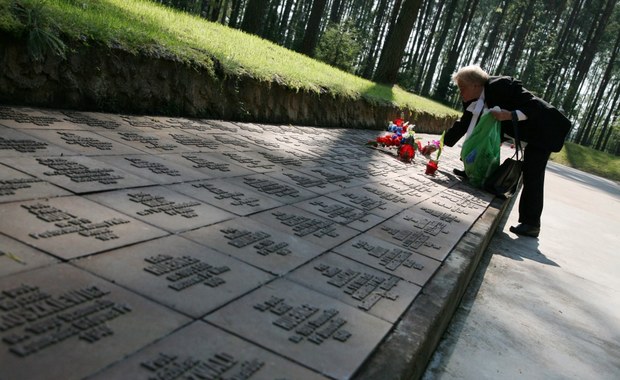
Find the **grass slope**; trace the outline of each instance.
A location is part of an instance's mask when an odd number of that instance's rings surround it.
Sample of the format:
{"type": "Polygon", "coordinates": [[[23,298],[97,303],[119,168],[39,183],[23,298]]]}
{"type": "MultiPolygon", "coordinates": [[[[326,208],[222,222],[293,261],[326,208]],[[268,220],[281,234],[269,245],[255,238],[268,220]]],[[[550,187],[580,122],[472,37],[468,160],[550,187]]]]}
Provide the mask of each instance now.
{"type": "Polygon", "coordinates": [[[567,142],[561,151],[551,155],[551,160],[557,163],[574,168],[615,181],[620,183],[620,157],[615,156],[576,144],[567,142]]]}
{"type": "Polygon", "coordinates": [[[226,75],[234,76],[247,75],[264,82],[277,82],[293,89],[354,99],[364,98],[374,104],[388,104],[424,112],[439,116],[458,115],[457,111],[425,98],[407,92],[399,88],[380,85],[345,72],[252,35],[144,0],[0,0],[0,32],[26,37],[33,29],[34,24],[17,11],[12,4],[17,3],[24,9],[34,9],[39,18],[38,27],[54,32],[71,47],[77,44],[99,44],[124,49],[137,54],[168,57],[207,69],[212,73],[216,62],[220,64],[226,75]]]}

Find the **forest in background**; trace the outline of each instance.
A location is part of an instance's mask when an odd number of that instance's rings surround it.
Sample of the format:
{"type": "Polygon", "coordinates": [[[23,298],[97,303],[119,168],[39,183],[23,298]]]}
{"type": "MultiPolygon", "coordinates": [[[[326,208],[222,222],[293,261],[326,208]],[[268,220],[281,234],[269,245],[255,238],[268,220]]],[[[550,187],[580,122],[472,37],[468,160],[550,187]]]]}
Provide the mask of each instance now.
{"type": "Polygon", "coordinates": [[[620,8],[617,0],[258,0],[151,0],[263,38],[367,79],[387,85],[397,84],[409,91],[460,109],[457,88],[451,84],[451,75],[461,66],[476,63],[493,75],[510,75],[522,80],[528,89],[562,110],[574,123],[575,127],[569,138],[575,143],[620,156],[620,8]]]}

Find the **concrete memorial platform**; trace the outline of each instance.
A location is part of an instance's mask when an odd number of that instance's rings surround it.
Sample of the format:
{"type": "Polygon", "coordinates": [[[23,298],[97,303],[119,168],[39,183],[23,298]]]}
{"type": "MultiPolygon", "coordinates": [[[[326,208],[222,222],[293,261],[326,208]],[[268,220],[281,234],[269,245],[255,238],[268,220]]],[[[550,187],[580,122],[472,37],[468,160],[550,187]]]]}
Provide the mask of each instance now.
{"type": "Polygon", "coordinates": [[[446,151],[435,176],[424,175],[427,158],[421,156],[408,163],[397,160],[394,149],[364,146],[384,131],[333,129],[152,116],[120,115],[0,105],[0,379],[148,379],[152,378],[327,379],[376,378],[379,367],[383,378],[403,378],[429,358],[423,349],[436,340],[431,328],[455,308],[463,284],[445,285],[469,276],[470,247],[482,247],[504,205],[452,176],[450,167],[459,167],[458,152],[446,151]]]}

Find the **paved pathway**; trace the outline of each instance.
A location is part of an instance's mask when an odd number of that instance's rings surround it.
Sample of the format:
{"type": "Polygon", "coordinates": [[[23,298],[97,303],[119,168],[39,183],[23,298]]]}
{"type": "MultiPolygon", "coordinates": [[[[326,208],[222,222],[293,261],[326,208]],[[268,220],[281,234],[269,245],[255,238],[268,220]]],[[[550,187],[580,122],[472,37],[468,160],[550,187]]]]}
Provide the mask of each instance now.
{"type": "Polygon", "coordinates": [[[516,205],[502,222],[467,293],[424,376],[424,380],[472,379],[618,379],[620,375],[620,187],[615,183],[566,167],[550,164],[547,171],[545,210],[543,216],[543,228],[539,239],[519,238],[507,231],[509,226],[516,224],[517,216],[516,205]]]}

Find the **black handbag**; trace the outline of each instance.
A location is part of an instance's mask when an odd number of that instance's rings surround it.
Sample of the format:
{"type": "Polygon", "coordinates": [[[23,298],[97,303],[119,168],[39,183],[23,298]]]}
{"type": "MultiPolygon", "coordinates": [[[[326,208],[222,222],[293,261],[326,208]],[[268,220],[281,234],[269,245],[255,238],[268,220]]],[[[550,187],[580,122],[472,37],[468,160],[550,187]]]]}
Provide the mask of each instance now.
{"type": "Polygon", "coordinates": [[[512,111],[512,123],[514,128],[515,142],[515,153],[511,158],[507,158],[486,180],[484,186],[485,190],[501,198],[510,198],[515,194],[520,184],[522,177],[523,155],[518,132],[518,120],[516,112],[512,111]]]}

